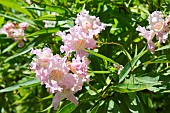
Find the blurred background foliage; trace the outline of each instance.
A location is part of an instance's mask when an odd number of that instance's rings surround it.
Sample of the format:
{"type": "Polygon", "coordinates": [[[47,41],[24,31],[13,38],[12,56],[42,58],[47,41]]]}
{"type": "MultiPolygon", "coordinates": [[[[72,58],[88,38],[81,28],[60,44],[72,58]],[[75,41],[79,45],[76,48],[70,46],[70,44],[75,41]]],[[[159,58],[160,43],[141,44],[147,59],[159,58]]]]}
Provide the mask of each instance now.
{"type": "Polygon", "coordinates": [[[157,49],[155,55],[146,50],[147,41],[136,32],[136,28],[138,25],[145,26],[149,25],[147,19],[149,14],[156,10],[161,11],[165,14],[170,14],[170,0],[0,0],[0,27],[2,28],[5,23],[9,21],[14,22],[28,22],[30,25],[26,31],[26,36],[27,40],[24,47],[18,48],[17,43],[11,39],[2,34],[0,36],[0,113],[33,113],[37,112],[52,113],[132,113],[169,113],[170,109],[170,75],[170,68],[169,64],[170,60],[169,50],[170,46],[170,37],[165,44],[157,44],[157,49]],[[79,101],[79,105],[77,106],[64,99],[60,105],[58,110],[54,111],[51,104],[52,96],[47,91],[45,87],[40,85],[40,81],[35,78],[35,73],[31,72],[29,68],[29,64],[32,60],[33,57],[30,53],[31,48],[37,48],[50,47],[54,53],[60,54],[59,46],[63,44],[60,37],[53,35],[58,31],[68,30],[70,27],[74,26],[74,21],[77,14],[81,11],[83,7],[89,11],[90,15],[94,15],[100,18],[101,21],[107,24],[106,30],[101,33],[97,39],[98,47],[94,50],[89,50],[91,63],[89,66],[89,74],[91,75],[91,79],[89,83],[84,84],[83,89],[75,94],[79,101]],[[44,28],[44,24],[43,20],[57,21],[55,27],[44,28]],[[118,69],[113,65],[115,62],[124,66],[122,72],[118,75],[118,69]],[[51,15],[55,12],[58,15],[51,15]]]}

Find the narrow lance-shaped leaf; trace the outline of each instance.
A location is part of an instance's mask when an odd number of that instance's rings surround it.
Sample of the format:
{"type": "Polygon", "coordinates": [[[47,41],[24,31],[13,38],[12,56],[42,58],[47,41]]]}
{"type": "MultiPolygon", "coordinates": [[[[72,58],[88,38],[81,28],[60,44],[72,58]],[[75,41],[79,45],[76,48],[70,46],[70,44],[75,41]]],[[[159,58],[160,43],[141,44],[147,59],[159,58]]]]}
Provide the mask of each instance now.
{"type": "Polygon", "coordinates": [[[136,57],[131,60],[133,61],[128,62],[124,67],[121,72],[119,76],[119,83],[123,81],[125,78],[126,77],[127,77],[129,72],[131,71],[132,67],[134,67],[134,66],[139,59],[141,57],[148,51],[144,49],[146,48],[144,47],[141,51],[136,57]],[[145,51],[144,52],[144,50],[145,50],[145,51]]]}
{"type": "Polygon", "coordinates": [[[94,55],[107,61],[111,62],[111,63],[119,65],[118,63],[109,58],[105,56],[94,52],[90,50],[87,50],[88,53],[89,51],[89,53],[94,55]]]}
{"type": "Polygon", "coordinates": [[[35,78],[33,79],[23,83],[11,86],[4,89],[2,89],[1,88],[0,93],[12,91],[18,89],[22,87],[28,86],[36,84],[40,82],[37,78],[35,78]]]}
{"type": "Polygon", "coordinates": [[[151,87],[155,85],[155,83],[149,83],[137,84],[129,83],[131,84],[125,83],[127,84],[121,84],[114,86],[111,87],[112,90],[122,93],[134,92],[139,91],[150,88],[151,87]]]}
{"type": "Polygon", "coordinates": [[[45,109],[41,111],[38,112],[46,112],[53,107],[52,104],[45,109]]]}
{"type": "Polygon", "coordinates": [[[146,64],[157,63],[170,63],[170,55],[162,55],[158,57],[150,60],[150,61],[145,62],[142,64],[146,64]]]}
{"type": "Polygon", "coordinates": [[[44,8],[48,11],[56,12],[60,14],[64,14],[69,11],[63,7],[59,6],[47,6],[44,8]]]}
{"type": "Polygon", "coordinates": [[[95,106],[91,111],[91,113],[97,113],[98,110],[100,106],[101,102],[100,102],[96,105],[95,106]]]}
{"type": "Polygon", "coordinates": [[[2,51],[2,54],[7,52],[11,50],[16,46],[18,42],[17,41],[15,42],[2,51]]]}
{"type": "Polygon", "coordinates": [[[60,28],[47,28],[49,29],[45,29],[38,31],[26,36],[26,37],[30,37],[35,36],[42,34],[53,33],[57,32],[59,29],[60,28]]]}
{"type": "Polygon", "coordinates": [[[168,45],[166,45],[160,48],[159,48],[156,50],[155,51],[165,50],[166,49],[170,49],[170,44],[168,45]]]}
{"type": "Polygon", "coordinates": [[[36,43],[34,43],[30,45],[25,49],[24,49],[20,52],[15,54],[12,56],[11,56],[4,60],[4,62],[7,62],[12,59],[24,54],[30,51],[34,45],[36,43]]]}
{"type": "Polygon", "coordinates": [[[77,107],[72,103],[70,103],[68,104],[62,108],[59,112],[60,113],[70,113],[77,107]]]}
{"type": "Polygon", "coordinates": [[[28,15],[32,18],[33,18],[32,14],[26,9],[24,8],[16,2],[13,0],[0,0],[0,4],[2,4],[4,6],[8,7],[12,9],[14,9],[20,12],[28,15]]]}

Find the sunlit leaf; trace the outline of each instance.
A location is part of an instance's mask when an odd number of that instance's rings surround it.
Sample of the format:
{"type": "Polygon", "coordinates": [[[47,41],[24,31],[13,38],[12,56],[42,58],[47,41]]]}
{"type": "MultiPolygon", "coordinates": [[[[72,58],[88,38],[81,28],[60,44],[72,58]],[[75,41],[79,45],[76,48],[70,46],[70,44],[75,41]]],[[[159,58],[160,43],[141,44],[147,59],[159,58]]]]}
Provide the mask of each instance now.
{"type": "Polygon", "coordinates": [[[77,107],[72,103],[70,103],[68,104],[62,108],[59,112],[60,113],[70,113],[77,107]]]}
{"type": "Polygon", "coordinates": [[[45,29],[38,31],[26,36],[27,37],[31,37],[43,34],[55,33],[60,29],[58,28],[47,28],[49,29],[45,29]]]}
{"type": "Polygon", "coordinates": [[[11,86],[0,90],[0,93],[12,91],[18,89],[22,87],[28,87],[28,86],[36,84],[40,82],[37,78],[35,78],[33,79],[23,83],[11,86]]]}
{"type": "Polygon", "coordinates": [[[17,41],[15,42],[2,51],[2,54],[11,50],[13,49],[11,48],[14,48],[17,44],[18,42],[17,41]]]}
{"type": "Polygon", "coordinates": [[[13,0],[0,0],[0,4],[5,5],[3,6],[9,7],[16,10],[20,12],[28,15],[32,18],[33,18],[31,13],[26,9],[24,8],[16,2],[13,0]]]}

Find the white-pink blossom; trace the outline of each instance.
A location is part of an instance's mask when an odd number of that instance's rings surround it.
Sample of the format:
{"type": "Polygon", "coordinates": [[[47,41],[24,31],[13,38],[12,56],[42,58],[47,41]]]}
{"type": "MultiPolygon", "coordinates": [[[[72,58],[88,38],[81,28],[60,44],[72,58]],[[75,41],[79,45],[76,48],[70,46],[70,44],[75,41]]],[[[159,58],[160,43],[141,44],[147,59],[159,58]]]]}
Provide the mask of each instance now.
{"type": "Polygon", "coordinates": [[[16,41],[18,41],[18,47],[23,47],[24,45],[24,41],[26,41],[25,34],[25,32],[26,28],[30,25],[26,22],[20,23],[19,24],[17,23],[7,22],[3,27],[1,31],[1,34],[6,34],[8,38],[12,38],[16,41]]]}
{"type": "Polygon", "coordinates": [[[76,54],[81,53],[84,53],[79,56],[87,55],[87,53],[85,53],[85,49],[89,48],[92,49],[96,48],[97,47],[96,40],[95,41],[94,37],[97,37],[100,32],[105,29],[106,25],[103,23],[101,23],[99,18],[94,16],[90,16],[88,11],[84,10],[78,14],[76,19],[75,21],[76,25],[70,28],[68,33],[62,32],[61,31],[57,32],[57,35],[61,37],[63,42],[64,42],[64,45],[61,46],[60,49],[61,52],[65,52],[67,56],[68,55],[75,50],[76,54]]]}
{"type": "Polygon", "coordinates": [[[168,37],[168,35],[167,35],[169,31],[168,25],[167,24],[169,20],[169,17],[167,16],[165,21],[162,16],[162,12],[158,11],[154,11],[153,13],[149,15],[148,19],[149,23],[149,26],[150,30],[154,30],[156,35],[156,39],[159,40],[159,43],[165,43],[168,37]]]}
{"type": "Polygon", "coordinates": [[[145,29],[145,27],[138,26],[136,29],[136,31],[139,31],[140,32],[139,35],[144,37],[148,42],[151,41],[154,37],[155,36],[155,32],[152,30],[149,31],[145,29]]]}
{"type": "Polygon", "coordinates": [[[78,104],[78,99],[74,96],[74,92],[73,92],[69,90],[65,89],[63,92],[59,92],[55,93],[55,96],[53,98],[52,103],[54,107],[55,111],[56,110],[60,103],[63,98],[67,98],[65,99],[69,100],[77,106],[78,104]]]}
{"type": "Polygon", "coordinates": [[[36,76],[41,82],[42,85],[43,83],[50,93],[55,93],[55,95],[52,102],[55,109],[56,109],[62,99],[62,98],[66,98],[72,102],[76,105],[78,104],[78,101],[74,95],[76,92],[82,89],[83,83],[89,81],[89,77],[87,71],[88,64],[90,63],[85,56],[81,58],[78,55],[70,61],[68,61],[68,56],[60,57],[58,54],[54,55],[52,53],[51,49],[47,48],[43,48],[42,50],[38,49],[36,50],[32,50],[31,53],[36,55],[36,56],[30,64],[31,69],[36,72],[36,76]]]}
{"type": "Polygon", "coordinates": [[[162,12],[158,11],[154,11],[153,13],[149,15],[148,19],[149,23],[149,28],[152,30],[159,31],[163,28],[164,20],[162,17],[162,12]]]}
{"type": "Polygon", "coordinates": [[[149,31],[144,28],[146,27],[144,27],[139,26],[135,29],[140,32],[139,35],[144,37],[147,41],[148,45],[147,49],[153,54],[155,53],[155,45],[152,40],[154,38],[155,34],[156,33],[152,30],[149,31]]]}
{"type": "Polygon", "coordinates": [[[118,73],[117,74],[119,75],[123,69],[124,68],[123,65],[115,64],[114,63],[114,68],[115,66],[118,70],[118,73]]]}
{"type": "Polygon", "coordinates": [[[62,39],[64,43],[64,45],[60,47],[61,52],[66,52],[68,54],[71,52],[75,51],[78,52],[86,49],[87,48],[92,48],[92,49],[96,47],[97,45],[96,46],[96,41],[93,37],[93,35],[89,35],[88,32],[84,31],[81,26],[75,26],[71,28],[70,29],[70,34],[66,34],[65,32],[58,32],[57,35],[59,35],[62,39]]]}
{"type": "MultiPolygon", "coordinates": [[[[42,50],[32,50],[31,52],[32,54],[36,54],[37,58],[33,58],[33,63],[32,61],[30,65],[32,70],[36,72],[36,77],[40,79],[42,85],[43,83],[50,93],[55,93],[55,97],[54,95],[52,102],[54,109],[58,109],[57,108],[63,98],[65,98],[70,101],[76,105],[78,105],[78,101],[74,94],[80,90],[81,90],[84,83],[85,82],[89,82],[90,78],[88,74],[88,65],[90,62],[87,58],[89,54],[86,52],[86,48],[93,49],[97,47],[96,41],[93,37],[97,37],[100,32],[105,29],[106,25],[105,24],[100,22],[99,18],[94,16],[90,16],[88,11],[84,10],[77,15],[76,21],[76,25],[70,28],[68,33],[59,31],[56,34],[61,37],[64,44],[60,48],[61,53],[65,52],[65,56],[61,58],[58,54],[54,55],[53,56],[51,49],[47,48],[45,48],[42,50]],[[71,56],[74,51],[74,57],[73,55],[71,60],[70,58],[71,56]]],[[[47,26],[44,27],[48,27],[47,23],[49,22],[45,21],[47,26]]]]}
{"type": "Polygon", "coordinates": [[[155,51],[155,45],[153,41],[152,40],[154,37],[155,36],[159,43],[165,43],[168,37],[169,28],[168,27],[170,20],[170,16],[168,16],[164,19],[162,15],[162,12],[158,11],[154,11],[153,13],[149,15],[148,19],[149,23],[149,30],[146,30],[145,27],[143,27],[139,26],[135,29],[140,32],[139,35],[145,37],[143,38],[147,39],[148,45],[148,50],[150,50],[153,55],[155,51]]]}
{"type": "Polygon", "coordinates": [[[103,30],[104,30],[106,26],[104,23],[101,23],[99,17],[91,16],[89,15],[89,11],[88,11],[84,9],[85,10],[82,10],[78,15],[77,13],[77,17],[75,21],[76,25],[80,26],[84,29],[90,32],[88,33],[94,35],[100,34],[99,33],[103,30]]]}
{"type": "Polygon", "coordinates": [[[23,23],[19,23],[19,27],[23,29],[24,30],[26,30],[29,25],[27,22],[21,22],[23,23]]]}

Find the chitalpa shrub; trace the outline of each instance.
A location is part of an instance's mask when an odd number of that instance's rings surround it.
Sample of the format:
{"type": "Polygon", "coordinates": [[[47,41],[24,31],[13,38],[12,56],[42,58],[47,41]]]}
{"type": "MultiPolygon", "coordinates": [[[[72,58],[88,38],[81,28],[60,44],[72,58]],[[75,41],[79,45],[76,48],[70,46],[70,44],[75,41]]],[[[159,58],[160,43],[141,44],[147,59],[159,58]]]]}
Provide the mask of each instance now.
{"type": "Polygon", "coordinates": [[[84,82],[88,82],[90,79],[90,77],[87,72],[88,66],[90,62],[87,58],[89,54],[86,51],[87,47],[89,49],[93,49],[97,47],[95,38],[101,31],[105,29],[106,25],[105,24],[100,22],[99,18],[94,16],[90,16],[88,11],[84,9],[84,10],[79,13],[75,21],[75,26],[69,29],[69,33],[61,32],[62,31],[57,32],[57,35],[59,35],[64,43],[60,48],[61,53],[65,52],[65,56],[61,58],[59,54],[53,55],[52,50],[49,48],[43,48],[42,50],[38,49],[34,50],[31,51],[32,54],[36,54],[36,58],[32,58],[34,59],[30,65],[32,70],[36,72],[36,77],[40,79],[42,86],[44,83],[46,87],[50,93],[55,93],[55,97],[54,95],[52,102],[55,110],[58,106],[59,105],[61,100],[64,98],[71,101],[72,102],[76,105],[78,105],[78,101],[74,94],[80,90],[81,90],[84,82]],[[71,56],[72,52],[76,52],[71,60],[67,58],[71,56]]]}

